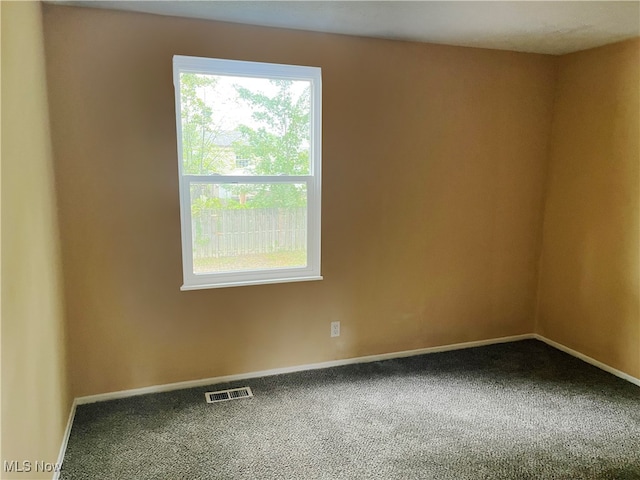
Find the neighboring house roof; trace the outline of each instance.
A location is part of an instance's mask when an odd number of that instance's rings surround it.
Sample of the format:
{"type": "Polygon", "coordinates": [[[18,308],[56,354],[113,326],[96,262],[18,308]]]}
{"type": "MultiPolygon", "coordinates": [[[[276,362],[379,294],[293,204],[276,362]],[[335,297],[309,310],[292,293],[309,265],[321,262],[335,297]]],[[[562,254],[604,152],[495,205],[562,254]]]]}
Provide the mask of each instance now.
{"type": "Polygon", "coordinates": [[[234,142],[239,141],[243,139],[242,133],[236,130],[232,131],[223,131],[217,134],[214,139],[214,143],[219,146],[230,147],[234,142]]]}

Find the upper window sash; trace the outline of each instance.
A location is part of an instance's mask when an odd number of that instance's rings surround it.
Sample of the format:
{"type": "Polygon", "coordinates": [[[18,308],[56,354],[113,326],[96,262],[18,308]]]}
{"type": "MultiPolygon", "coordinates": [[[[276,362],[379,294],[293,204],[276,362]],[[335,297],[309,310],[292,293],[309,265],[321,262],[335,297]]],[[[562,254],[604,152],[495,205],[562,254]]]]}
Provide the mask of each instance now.
{"type": "MultiPolygon", "coordinates": [[[[235,76],[274,80],[288,80],[306,82],[310,83],[310,101],[309,170],[307,176],[320,176],[320,163],[317,159],[321,159],[321,134],[322,126],[321,117],[322,91],[321,68],[317,67],[276,64],[222,59],[218,59],[176,55],[173,60],[174,68],[174,86],[178,92],[180,88],[180,75],[184,73],[231,77],[235,76]]],[[[181,102],[180,95],[176,95],[176,106],[177,112],[181,112],[181,102]]],[[[182,160],[179,166],[181,175],[186,175],[182,160]]],[[[178,132],[182,141],[182,125],[178,124],[178,132]]],[[[229,176],[223,173],[208,174],[206,175],[219,176],[229,176]]]]}

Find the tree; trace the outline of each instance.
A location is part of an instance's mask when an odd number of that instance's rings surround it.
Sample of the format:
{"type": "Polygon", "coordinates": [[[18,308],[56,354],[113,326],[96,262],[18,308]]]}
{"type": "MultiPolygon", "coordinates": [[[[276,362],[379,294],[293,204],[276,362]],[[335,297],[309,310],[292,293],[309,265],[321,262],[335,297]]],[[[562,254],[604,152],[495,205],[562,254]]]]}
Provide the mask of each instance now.
{"type": "MultiPolygon", "coordinates": [[[[294,90],[292,80],[270,80],[277,88],[277,94],[271,96],[239,86],[235,87],[240,101],[244,102],[252,111],[252,118],[259,125],[256,129],[243,124],[237,126],[244,140],[233,143],[236,157],[251,159],[254,164],[254,172],[258,175],[304,175],[309,173],[310,167],[309,145],[310,139],[310,91],[308,87],[298,95],[294,90]]],[[[260,207],[288,207],[305,206],[306,196],[303,186],[290,184],[253,185],[251,206],[260,207]]]]}
{"type": "Polygon", "coordinates": [[[224,167],[227,160],[224,149],[215,144],[217,138],[222,131],[214,122],[212,109],[205,101],[207,95],[214,95],[217,81],[214,76],[189,73],[182,73],[180,81],[182,133],[183,170],[184,174],[208,174],[220,172],[224,167]]]}

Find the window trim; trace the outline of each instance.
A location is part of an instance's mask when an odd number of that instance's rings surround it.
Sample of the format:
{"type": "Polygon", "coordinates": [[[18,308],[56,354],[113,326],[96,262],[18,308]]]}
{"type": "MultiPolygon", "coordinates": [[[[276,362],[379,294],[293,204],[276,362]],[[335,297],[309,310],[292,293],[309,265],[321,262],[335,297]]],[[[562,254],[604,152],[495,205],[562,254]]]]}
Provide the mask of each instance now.
{"type": "Polygon", "coordinates": [[[174,55],[173,60],[173,78],[175,97],[179,184],[183,275],[182,291],[201,289],[321,280],[321,182],[322,104],[321,69],[317,67],[300,66],[174,55]],[[230,76],[310,81],[311,85],[311,99],[310,170],[308,175],[246,175],[241,176],[221,175],[183,175],[182,124],[181,114],[180,73],[191,73],[230,76]],[[233,184],[238,183],[305,183],[307,190],[307,267],[247,270],[234,272],[199,274],[193,273],[193,248],[190,186],[193,183],[233,184]]]}

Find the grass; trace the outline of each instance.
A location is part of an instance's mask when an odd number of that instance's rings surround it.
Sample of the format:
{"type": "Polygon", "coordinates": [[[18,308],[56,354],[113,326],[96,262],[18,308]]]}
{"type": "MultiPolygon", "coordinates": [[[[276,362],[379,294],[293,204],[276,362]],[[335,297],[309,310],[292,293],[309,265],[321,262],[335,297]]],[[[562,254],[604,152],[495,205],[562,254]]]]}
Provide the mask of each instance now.
{"type": "Polygon", "coordinates": [[[236,256],[223,257],[217,258],[213,257],[201,258],[194,258],[194,273],[214,273],[231,271],[246,270],[280,268],[301,267],[306,266],[306,250],[298,250],[296,251],[277,252],[257,254],[244,254],[236,256]]]}

